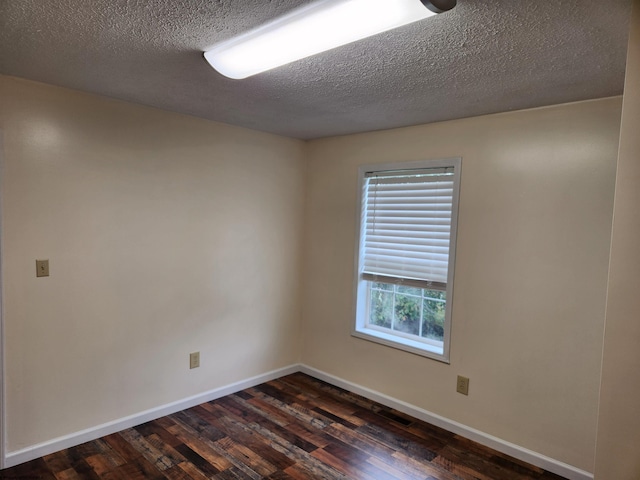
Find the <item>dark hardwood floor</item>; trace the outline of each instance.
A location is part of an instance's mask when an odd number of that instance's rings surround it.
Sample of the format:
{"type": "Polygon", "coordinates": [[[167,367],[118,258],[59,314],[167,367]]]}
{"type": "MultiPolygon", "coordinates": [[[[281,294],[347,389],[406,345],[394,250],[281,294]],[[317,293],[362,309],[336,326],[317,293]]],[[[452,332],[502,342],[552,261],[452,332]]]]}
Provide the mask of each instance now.
{"type": "Polygon", "coordinates": [[[190,480],[215,479],[344,479],[381,480],[394,479],[453,480],[549,480],[562,478],[376,403],[303,374],[296,373],[175,414],[2,471],[0,479],[46,479],[51,480],[94,479],[117,480],[156,479],[190,480]]]}

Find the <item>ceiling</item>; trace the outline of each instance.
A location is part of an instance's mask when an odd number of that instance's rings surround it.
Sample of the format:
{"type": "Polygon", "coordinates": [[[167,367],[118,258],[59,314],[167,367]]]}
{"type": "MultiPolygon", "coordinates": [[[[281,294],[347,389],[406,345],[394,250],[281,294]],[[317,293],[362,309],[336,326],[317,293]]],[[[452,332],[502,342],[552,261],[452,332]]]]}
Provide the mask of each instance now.
{"type": "Polygon", "coordinates": [[[227,123],[297,138],[307,139],[392,128],[622,94],[631,0],[460,0],[452,11],[245,79],[233,81],[215,72],[201,56],[204,49],[276,17],[309,1],[291,0],[0,0],[0,73],[30,79],[227,123]]]}

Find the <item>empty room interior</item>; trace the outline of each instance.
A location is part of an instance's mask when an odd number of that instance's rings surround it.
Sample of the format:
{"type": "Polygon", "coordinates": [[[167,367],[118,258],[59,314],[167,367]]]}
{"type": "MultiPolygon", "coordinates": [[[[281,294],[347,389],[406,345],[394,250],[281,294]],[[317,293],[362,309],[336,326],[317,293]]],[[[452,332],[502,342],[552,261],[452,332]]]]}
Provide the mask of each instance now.
{"type": "MultiPolygon", "coordinates": [[[[403,418],[414,418],[564,479],[640,480],[640,4],[639,0],[525,2],[506,0],[396,0],[425,16],[268,69],[229,74],[215,57],[251,32],[265,33],[308,14],[319,16],[349,1],[134,0],[0,0],[0,147],[1,315],[0,476],[46,456],[236,393],[235,403],[304,383],[379,404],[403,418]],[[378,191],[418,184],[429,192],[436,181],[452,185],[443,279],[411,277],[368,265],[370,255],[386,256],[377,240],[378,191]],[[418,305],[415,332],[408,326],[410,305],[418,305]]],[[[355,2],[362,18],[328,24],[316,37],[373,23],[365,11],[385,10],[392,2],[355,2]]],[[[443,476],[394,476],[391,464],[385,478],[535,478],[466,473],[436,459],[430,460],[443,476]]],[[[364,429],[368,413],[348,421],[364,429]]],[[[312,401],[313,394],[301,392],[296,402],[312,401]]],[[[94,470],[88,478],[116,478],[94,470]]],[[[285,470],[280,479],[306,477],[285,470]]]]}

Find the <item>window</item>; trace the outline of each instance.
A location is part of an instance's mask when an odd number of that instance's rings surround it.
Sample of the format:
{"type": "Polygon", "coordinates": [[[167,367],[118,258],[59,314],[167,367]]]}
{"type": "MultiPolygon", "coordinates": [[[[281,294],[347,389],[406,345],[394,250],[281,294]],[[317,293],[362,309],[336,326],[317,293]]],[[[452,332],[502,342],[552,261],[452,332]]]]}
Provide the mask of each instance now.
{"type": "Polygon", "coordinates": [[[358,240],[357,291],[356,320],[353,335],[362,338],[447,362],[449,355],[457,211],[461,158],[398,164],[363,166],[359,168],[360,196],[360,227],[358,240]]]}

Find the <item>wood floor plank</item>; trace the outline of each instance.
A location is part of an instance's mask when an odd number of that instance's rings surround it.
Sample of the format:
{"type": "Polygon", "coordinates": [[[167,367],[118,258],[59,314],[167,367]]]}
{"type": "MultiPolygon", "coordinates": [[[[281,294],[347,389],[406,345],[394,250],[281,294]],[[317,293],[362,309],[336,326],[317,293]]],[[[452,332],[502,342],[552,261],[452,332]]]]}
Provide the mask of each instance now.
{"type": "Polygon", "coordinates": [[[523,475],[527,478],[539,476],[543,474],[544,470],[540,468],[519,460],[507,455],[488,448],[456,434],[454,438],[450,444],[459,450],[466,451],[484,459],[486,461],[505,468],[518,474],[523,475]]]}
{"type": "Polygon", "coordinates": [[[324,452],[340,462],[343,469],[347,468],[349,470],[343,470],[351,477],[372,478],[378,480],[392,480],[398,478],[388,473],[385,469],[381,469],[369,461],[373,458],[370,455],[342,442],[334,442],[319,451],[324,452]]]}
{"type": "MultiPolygon", "coordinates": [[[[276,409],[265,403],[252,397],[248,399],[235,394],[233,394],[226,397],[231,403],[241,409],[248,414],[248,412],[253,412],[261,419],[259,420],[256,417],[255,421],[262,421],[264,419],[282,427],[290,423],[290,418],[282,414],[276,409]]],[[[207,404],[204,404],[205,409],[207,404]]]]}
{"type": "Polygon", "coordinates": [[[213,476],[219,473],[221,471],[193,450],[189,446],[182,444],[175,447],[178,452],[187,460],[179,464],[181,468],[188,472],[197,470],[199,475],[209,476],[213,476]],[[190,469],[188,466],[194,467],[190,469]]]}
{"type": "Polygon", "coordinates": [[[191,476],[184,471],[180,466],[180,464],[177,464],[172,467],[164,471],[163,473],[166,478],[170,480],[193,480],[191,476]]]}
{"type": "MultiPolygon", "coordinates": [[[[137,460],[116,468],[115,471],[119,473],[122,477],[128,480],[134,480],[153,479],[155,480],[164,479],[165,477],[155,470],[155,474],[152,470],[145,472],[145,469],[140,465],[138,460],[137,460]]],[[[149,463],[149,467],[152,468],[150,465],[149,463]]]]}
{"type": "MultiPolygon", "coordinates": [[[[274,414],[268,413],[269,414],[251,416],[246,414],[242,415],[242,420],[248,423],[259,423],[265,427],[275,432],[297,446],[309,452],[317,448],[319,444],[325,446],[324,440],[310,432],[302,429],[303,425],[292,425],[293,418],[285,419],[282,417],[277,423],[273,421],[274,414]],[[305,438],[311,438],[316,440],[315,444],[305,438]]],[[[235,415],[235,410],[254,411],[255,407],[245,400],[235,396],[231,395],[226,403],[221,404],[228,410],[227,406],[231,404],[234,408],[231,410],[235,415]]],[[[202,408],[212,412],[216,410],[216,406],[211,402],[201,405],[202,408]]]]}
{"type": "Polygon", "coordinates": [[[306,471],[296,464],[286,469],[285,472],[289,477],[295,480],[316,480],[312,473],[306,471]]]}
{"type": "MultiPolygon", "coordinates": [[[[432,453],[432,459],[447,443],[443,439],[426,434],[422,435],[416,435],[407,427],[394,421],[390,421],[381,416],[371,412],[360,411],[356,413],[368,422],[363,426],[356,430],[362,432],[386,442],[394,449],[394,445],[401,447],[405,444],[411,444],[425,449],[432,453]]],[[[419,451],[418,456],[424,456],[419,451]]]]}
{"type": "Polygon", "coordinates": [[[333,455],[329,452],[323,449],[316,449],[311,455],[317,459],[341,472],[351,479],[366,480],[393,480],[393,477],[387,478],[372,476],[368,473],[360,468],[360,465],[354,467],[352,464],[333,455]]]}
{"type": "Polygon", "coordinates": [[[322,429],[331,424],[331,420],[316,413],[295,401],[288,403],[277,396],[277,392],[272,389],[264,388],[268,393],[266,393],[261,390],[257,394],[260,398],[282,412],[286,413],[303,423],[318,429],[322,429]]]}
{"type": "Polygon", "coordinates": [[[34,479],[43,480],[57,480],[54,474],[50,471],[42,458],[17,466],[11,469],[0,471],[0,478],[4,479],[19,480],[30,480],[34,479]]]}
{"type": "Polygon", "coordinates": [[[106,444],[108,444],[112,450],[118,454],[123,460],[125,464],[131,462],[141,456],[141,453],[138,451],[121,436],[119,432],[115,434],[109,435],[102,438],[106,444]]]}
{"type": "Polygon", "coordinates": [[[383,459],[391,458],[395,451],[395,449],[378,441],[378,440],[344,427],[343,425],[336,424],[326,428],[325,433],[328,437],[327,445],[331,443],[336,439],[353,446],[364,452],[367,452],[371,455],[383,459]]]}
{"type": "Polygon", "coordinates": [[[137,450],[142,454],[142,456],[155,466],[158,470],[163,471],[173,467],[176,463],[172,459],[165,455],[159,450],[153,446],[141,435],[133,429],[128,429],[119,433],[126,440],[137,450]]]}
{"type": "Polygon", "coordinates": [[[228,437],[226,437],[217,442],[219,446],[248,468],[257,473],[262,477],[268,476],[278,470],[277,468],[265,459],[261,457],[250,449],[228,437]]]}
{"type": "MultiPolygon", "coordinates": [[[[315,433],[303,428],[305,426],[290,422],[296,421],[292,418],[283,423],[275,423],[271,422],[272,414],[264,417],[256,418],[251,423],[247,417],[248,424],[258,424],[286,439],[287,441],[308,452],[315,450],[319,446],[324,446],[327,442],[315,433]]],[[[215,406],[209,403],[201,405],[205,410],[215,411],[215,406]]]]}
{"type": "Polygon", "coordinates": [[[418,480],[563,480],[560,477],[348,391],[301,373],[295,373],[174,414],[1,471],[0,480],[261,480],[418,480]]]}
{"type": "Polygon", "coordinates": [[[338,387],[329,384],[323,381],[304,374],[294,374],[286,377],[287,382],[291,377],[296,376],[290,380],[292,380],[305,385],[312,391],[321,392],[323,396],[327,396],[341,402],[349,403],[365,409],[374,411],[379,408],[383,408],[380,404],[354,393],[338,387]]]}
{"type": "Polygon", "coordinates": [[[116,480],[124,480],[115,470],[116,465],[115,465],[104,456],[100,454],[96,454],[86,458],[86,462],[91,466],[94,471],[101,479],[116,480]]]}
{"type": "MultiPolygon", "coordinates": [[[[203,408],[195,411],[197,415],[201,415],[203,419],[208,421],[225,433],[236,443],[247,447],[259,457],[275,467],[278,470],[283,470],[290,466],[293,462],[285,455],[272,448],[269,440],[263,437],[250,428],[239,418],[227,411],[227,414],[220,417],[217,417],[207,410],[203,408]]],[[[222,406],[216,405],[220,412],[225,412],[222,406]]]]}
{"type": "Polygon", "coordinates": [[[213,478],[216,474],[207,475],[192,463],[189,461],[183,462],[177,466],[184,471],[188,475],[190,479],[195,480],[208,480],[209,478],[213,478]]]}
{"type": "Polygon", "coordinates": [[[285,425],[289,431],[305,441],[317,447],[322,447],[326,445],[326,440],[321,436],[319,431],[316,427],[304,422],[300,422],[297,418],[284,412],[283,412],[276,407],[258,398],[252,398],[249,402],[253,405],[266,411],[273,412],[288,419],[285,425]]]}
{"type": "Polygon", "coordinates": [[[198,432],[191,429],[188,425],[177,423],[173,426],[169,430],[187,445],[191,449],[206,460],[210,464],[220,472],[232,467],[233,463],[228,460],[226,456],[219,451],[219,447],[214,444],[214,440],[199,436],[198,432]]]}
{"type": "Polygon", "coordinates": [[[265,479],[266,480],[293,480],[293,477],[292,477],[285,472],[283,471],[278,471],[280,472],[276,472],[265,479]]]}
{"type": "Polygon", "coordinates": [[[94,441],[98,447],[100,451],[102,456],[108,461],[111,466],[116,467],[120,466],[125,464],[126,462],[122,456],[115,450],[103,439],[98,439],[94,441]]]}
{"type": "Polygon", "coordinates": [[[67,453],[72,463],[72,467],[81,478],[89,480],[100,480],[100,478],[83,456],[88,451],[83,445],[79,447],[74,447],[67,450],[67,453]]]}
{"type": "Polygon", "coordinates": [[[433,463],[424,463],[409,457],[400,452],[396,452],[391,456],[394,460],[392,466],[403,471],[409,469],[417,474],[435,478],[438,480],[479,480],[477,479],[470,479],[467,477],[459,477],[441,466],[433,463]]]}
{"type": "Polygon", "coordinates": [[[70,460],[64,451],[62,452],[58,452],[42,457],[47,466],[50,471],[58,478],[58,473],[69,470],[74,471],[70,460]]]}
{"type": "Polygon", "coordinates": [[[174,447],[181,444],[182,442],[168,432],[165,427],[161,426],[159,421],[154,421],[152,422],[148,422],[142,425],[135,427],[138,432],[145,437],[155,435],[160,438],[163,443],[172,447],[174,447]]]}
{"type": "Polygon", "coordinates": [[[368,463],[383,471],[388,473],[394,478],[401,480],[414,480],[418,479],[423,480],[425,477],[425,472],[421,471],[417,473],[412,474],[408,472],[400,470],[386,463],[375,457],[371,457],[368,461],[368,463]]]}
{"type": "Polygon", "coordinates": [[[180,454],[176,449],[169,444],[164,443],[162,439],[156,434],[152,434],[146,438],[147,442],[158,451],[162,453],[166,457],[170,459],[173,465],[170,468],[183,462],[186,461],[185,457],[180,454]]]}
{"type": "Polygon", "coordinates": [[[189,424],[182,421],[183,419],[192,424],[200,424],[199,420],[195,419],[193,413],[189,411],[189,415],[182,417],[175,416],[176,426],[170,430],[180,438],[196,452],[211,462],[221,472],[217,476],[222,478],[226,476],[225,472],[229,471],[235,472],[243,478],[250,478],[256,480],[261,478],[260,474],[253,470],[230,452],[225,449],[224,441],[227,437],[222,434],[223,436],[215,441],[199,435],[199,432],[192,428],[189,424]]]}
{"type": "Polygon", "coordinates": [[[415,459],[427,462],[431,461],[438,455],[437,451],[423,444],[418,443],[412,438],[405,437],[391,430],[386,430],[377,426],[370,425],[366,425],[357,429],[357,432],[369,437],[374,438],[379,442],[391,448],[396,451],[402,451],[408,456],[415,459]]]}
{"type": "MultiPolygon", "coordinates": [[[[321,418],[326,421],[342,423],[351,428],[358,426],[363,425],[364,421],[352,415],[353,411],[355,410],[354,406],[346,405],[338,406],[337,402],[333,402],[327,396],[311,395],[288,382],[278,379],[265,384],[270,387],[274,387],[277,391],[284,395],[283,399],[288,397],[295,399],[295,404],[309,411],[320,415],[321,418]]],[[[275,390],[271,390],[272,394],[275,390]]]]}
{"type": "Polygon", "coordinates": [[[448,446],[443,449],[438,457],[432,462],[442,466],[456,474],[469,474],[481,480],[530,480],[532,477],[532,473],[523,473],[519,472],[511,465],[507,466],[491,462],[487,459],[468,450],[460,448],[456,446],[448,446]]]}
{"type": "Polygon", "coordinates": [[[55,475],[56,480],[80,480],[81,478],[78,474],[73,468],[70,468],[65,470],[57,472],[55,475]]]}
{"type": "Polygon", "coordinates": [[[304,400],[327,412],[348,422],[353,425],[360,426],[366,422],[353,414],[359,407],[355,405],[335,400],[325,394],[310,392],[304,385],[300,386],[297,382],[292,381],[292,377],[288,376],[271,383],[286,385],[298,392],[296,397],[304,400]]]}
{"type": "Polygon", "coordinates": [[[197,435],[210,440],[215,441],[225,437],[225,434],[217,429],[212,425],[203,420],[195,414],[192,409],[190,409],[177,413],[171,416],[171,418],[175,422],[189,427],[195,431],[197,435]]]}
{"type": "MultiPolygon", "coordinates": [[[[272,440],[272,447],[290,457],[295,463],[294,467],[300,467],[299,469],[295,468],[295,471],[301,470],[317,476],[314,478],[334,478],[338,479],[345,478],[342,474],[334,469],[330,465],[326,465],[318,461],[307,452],[299,448],[272,432],[263,428],[261,425],[255,424],[250,426],[263,436],[272,440]]],[[[288,472],[292,467],[289,467],[284,471],[288,472]]]]}

